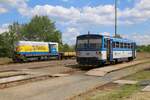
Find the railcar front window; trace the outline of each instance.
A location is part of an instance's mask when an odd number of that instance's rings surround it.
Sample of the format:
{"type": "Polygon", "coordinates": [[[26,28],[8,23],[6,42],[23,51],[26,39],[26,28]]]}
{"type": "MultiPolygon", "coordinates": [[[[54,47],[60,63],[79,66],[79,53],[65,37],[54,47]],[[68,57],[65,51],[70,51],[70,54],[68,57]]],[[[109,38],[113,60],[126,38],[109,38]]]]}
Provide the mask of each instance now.
{"type": "Polygon", "coordinates": [[[77,43],[77,48],[84,49],[84,48],[88,48],[88,40],[86,39],[82,40],[78,40],[77,43]]]}
{"type": "Polygon", "coordinates": [[[94,49],[99,49],[101,46],[101,39],[89,39],[89,48],[94,49]]]}
{"type": "Polygon", "coordinates": [[[100,49],[102,44],[101,39],[81,39],[77,40],[77,49],[100,49]]]}

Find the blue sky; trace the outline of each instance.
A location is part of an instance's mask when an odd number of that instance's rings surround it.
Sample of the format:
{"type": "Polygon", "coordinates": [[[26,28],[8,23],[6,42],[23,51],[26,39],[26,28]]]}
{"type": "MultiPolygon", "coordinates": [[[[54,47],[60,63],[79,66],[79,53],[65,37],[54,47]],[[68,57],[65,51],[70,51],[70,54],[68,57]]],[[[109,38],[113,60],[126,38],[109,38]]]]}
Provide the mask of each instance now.
{"type": "MultiPolygon", "coordinates": [[[[36,15],[46,15],[51,19],[56,22],[56,27],[62,32],[63,40],[64,43],[73,44],[75,43],[75,39],[77,35],[84,34],[86,34],[89,30],[91,33],[100,34],[108,34],[113,35],[114,33],[114,0],[0,0],[0,33],[6,31],[7,31],[7,26],[17,20],[20,24],[29,22],[32,17],[36,15]]],[[[128,38],[134,40],[139,44],[150,44],[150,27],[149,29],[150,23],[150,0],[118,0],[118,33],[122,35],[123,37],[128,38]]]]}

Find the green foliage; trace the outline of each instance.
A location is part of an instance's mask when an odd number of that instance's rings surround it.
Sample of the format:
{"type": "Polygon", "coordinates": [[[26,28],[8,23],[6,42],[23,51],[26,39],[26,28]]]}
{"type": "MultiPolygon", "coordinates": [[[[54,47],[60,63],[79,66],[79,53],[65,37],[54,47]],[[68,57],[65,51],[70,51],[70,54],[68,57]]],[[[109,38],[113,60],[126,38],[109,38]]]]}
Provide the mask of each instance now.
{"type": "Polygon", "coordinates": [[[75,51],[75,46],[69,46],[68,44],[64,44],[62,47],[62,50],[60,51],[65,52],[71,52],[75,51]]]}
{"type": "Polygon", "coordinates": [[[33,17],[31,21],[27,24],[23,25],[22,31],[21,29],[23,35],[22,38],[23,39],[33,41],[43,41],[47,42],[51,41],[52,42],[56,42],[60,43],[62,42],[61,37],[61,33],[60,31],[56,29],[55,24],[55,23],[50,20],[47,16],[37,16],[33,17]]]}
{"type": "Polygon", "coordinates": [[[150,52],[150,45],[144,46],[146,45],[141,45],[143,46],[137,46],[137,51],[140,52],[150,52]]]}
{"type": "Polygon", "coordinates": [[[14,44],[18,41],[18,37],[17,33],[18,35],[17,31],[18,23],[14,23],[14,24],[9,26],[9,32],[4,32],[4,33],[0,35],[1,39],[0,40],[0,56],[7,57],[12,57],[13,55],[14,48],[14,44]]]}

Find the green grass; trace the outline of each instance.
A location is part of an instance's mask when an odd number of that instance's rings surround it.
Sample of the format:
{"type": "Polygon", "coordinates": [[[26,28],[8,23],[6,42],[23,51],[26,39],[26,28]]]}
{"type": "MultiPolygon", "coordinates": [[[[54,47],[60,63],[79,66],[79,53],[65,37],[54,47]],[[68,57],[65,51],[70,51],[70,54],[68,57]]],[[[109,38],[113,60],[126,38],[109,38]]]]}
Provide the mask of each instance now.
{"type": "MultiPolygon", "coordinates": [[[[97,93],[95,95],[88,99],[89,100],[125,100],[130,96],[135,93],[139,92],[142,87],[140,85],[136,84],[137,85],[124,85],[117,87],[114,89],[108,91],[104,90],[97,93]]],[[[135,80],[139,81],[144,80],[150,80],[150,70],[148,71],[142,71],[134,74],[123,79],[131,80],[135,80]]]]}
{"type": "Polygon", "coordinates": [[[144,70],[146,71],[142,71],[129,76],[124,79],[132,80],[136,80],[138,81],[145,80],[150,80],[150,70],[144,70]]]}
{"type": "Polygon", "coordinates": [[[121,100],[126,98],[132,94],[138,92],[140,88],[140,86],[138,85],[124,85],[119,88],[115,90],[109,91],[108,93],[108,91],[104,93],[96,95],[90,99],[88,100],[121,100]]]}

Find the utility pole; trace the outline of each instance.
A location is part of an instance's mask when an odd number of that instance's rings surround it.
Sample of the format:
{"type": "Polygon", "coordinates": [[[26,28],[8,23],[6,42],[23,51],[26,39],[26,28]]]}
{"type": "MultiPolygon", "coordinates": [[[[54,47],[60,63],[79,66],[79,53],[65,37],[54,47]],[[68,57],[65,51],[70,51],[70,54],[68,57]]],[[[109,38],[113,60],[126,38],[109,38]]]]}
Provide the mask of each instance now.
{"type": "Polygon", "coordinates": [[[115,38],[117,35],[117,6],[118,0],[113,1],[115,2],[115,38]]]}

